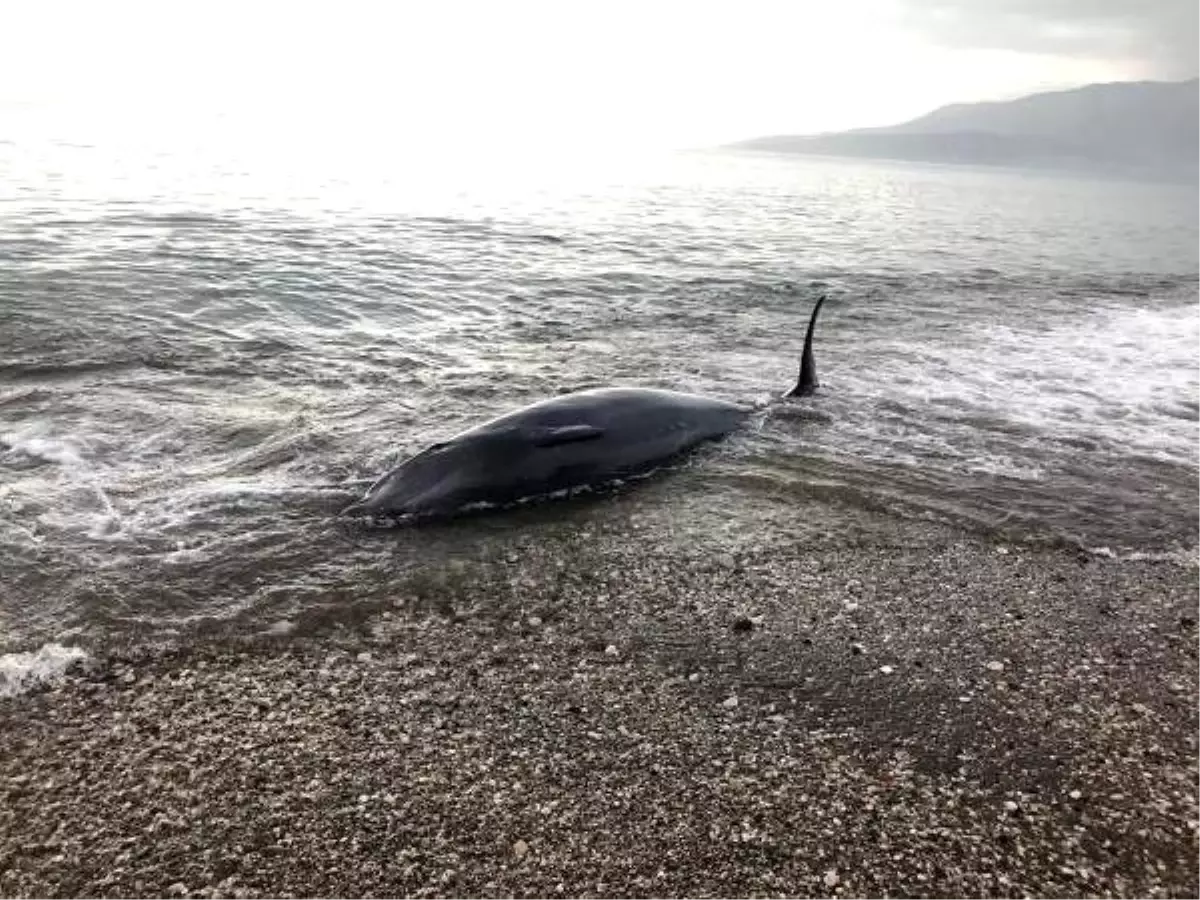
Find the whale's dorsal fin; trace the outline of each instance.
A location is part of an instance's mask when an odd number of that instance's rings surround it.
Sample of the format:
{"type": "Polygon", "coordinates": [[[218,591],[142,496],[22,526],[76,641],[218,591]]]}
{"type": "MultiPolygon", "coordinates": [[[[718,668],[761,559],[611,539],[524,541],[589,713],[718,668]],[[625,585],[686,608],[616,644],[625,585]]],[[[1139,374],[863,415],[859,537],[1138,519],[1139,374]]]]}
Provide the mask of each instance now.
{"type": "Polygon", "coordinates": [[[791,397],[807,396],[814,393],[819,384],[817,378],[812,348],[814,331],[818,314],[828,295],[823,294],[818,300],[812,312],[807,331],[802,355],[798,383],[784,396],[791,397]]]}
{"type": "Polygon", "coordinates": [[[535,446],[545,448],[565,444],[596,439],[604,435],[604,430],[588,424],[573,425],[540,429],[533,432],[530,436],[531,441],[535,446]]]}

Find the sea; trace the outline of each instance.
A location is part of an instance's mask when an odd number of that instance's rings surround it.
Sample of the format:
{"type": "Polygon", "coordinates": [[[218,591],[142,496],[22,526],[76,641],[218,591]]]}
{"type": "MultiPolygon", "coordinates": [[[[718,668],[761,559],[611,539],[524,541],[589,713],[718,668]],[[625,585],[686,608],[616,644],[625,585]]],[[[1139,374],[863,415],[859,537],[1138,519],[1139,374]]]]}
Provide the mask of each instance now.
{"type": "Polygon", "coordinates": [[[1164,555],[1194,561],[1197,546],[1198,246],[1197,185],[1028,171],[703,151],[568,155],[473,148],[425,153],[327,141],[241,141],[238,131],[77,128],[30,118],[0,137],[0,655],[9,683],[114,644],[305,632],[306,622],[350,621],[440,569],[499,559],[517,566],[531,546],[628,540],[679,554],[734,553],[827,536],[838,524],[883,515],[925,521],[1015,544],[1062,545],[1120,560],[1164,555]],[[610,384],[655,386],[703,393],[760,407],[753,426],[633,486],[423,527],[348,522],[336,514],[382,472],[429,443],[554,393],[610,384]],[[803,400],[780,399],[795,381],[806,321],[818,296],[828,295],[814,341],[821,391],[803,400]]]}

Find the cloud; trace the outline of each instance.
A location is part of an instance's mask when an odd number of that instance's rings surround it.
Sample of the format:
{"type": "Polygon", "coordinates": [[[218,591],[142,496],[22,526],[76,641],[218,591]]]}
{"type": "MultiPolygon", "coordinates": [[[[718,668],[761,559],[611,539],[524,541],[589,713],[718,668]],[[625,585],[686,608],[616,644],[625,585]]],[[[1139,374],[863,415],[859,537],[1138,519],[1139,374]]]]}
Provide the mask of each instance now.
{"type": "Polygon", "coordinates": [[[985,48],[1130,62],[1148,78],[1183,79],[1196,76],[1200,3],[1195,0],[974,0],[901,0],[901,20],[905,25],[941,45],[960,49],[985,48]]]}

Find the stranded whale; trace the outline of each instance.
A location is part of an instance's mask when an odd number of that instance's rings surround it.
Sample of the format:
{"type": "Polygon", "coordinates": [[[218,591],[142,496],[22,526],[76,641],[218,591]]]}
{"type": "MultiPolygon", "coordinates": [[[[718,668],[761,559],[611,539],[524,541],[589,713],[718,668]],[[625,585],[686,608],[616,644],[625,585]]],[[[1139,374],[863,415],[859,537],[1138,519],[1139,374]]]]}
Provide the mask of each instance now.
{"type": "MultiPolygon", "coordinates": [[[[386,516],[443,516],[473,505],[500,505],[644,474],[698,444],[721,437],[742,425],[753,409],[702,395],[647,388],[613,387],[575,392],[541,401],[492,420],[419,452],[378,479],[361,500],[345,509],[343,514],[386,516]]],[[[785,396],[806,396],[818,387],[812,349],[814,327],[825,296],[819,298],[808,324],[798,382],[785,396]]]]}

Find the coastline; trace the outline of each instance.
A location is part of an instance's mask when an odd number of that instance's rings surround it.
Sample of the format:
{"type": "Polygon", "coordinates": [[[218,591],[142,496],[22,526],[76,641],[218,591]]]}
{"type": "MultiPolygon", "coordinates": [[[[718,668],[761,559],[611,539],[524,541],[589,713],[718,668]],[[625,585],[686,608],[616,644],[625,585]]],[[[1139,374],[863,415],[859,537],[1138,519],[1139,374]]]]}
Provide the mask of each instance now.
{"type": "Polygon", "coordinates": [[[0,894],[7,896],[737,896],[741,895],[1194,896],[1197,891],[1197,567],[1174,560],[1107,560],[1074,550],[1012,544],[880,516],[869,533],[851,539],[843,534],[696,559],[624,541],[572,559],[532,553],[480,578],[467,572],[301,636],[203,642],[187,648],[134,649],[97,658],[57,685],[0,702],[0,894]]]}

